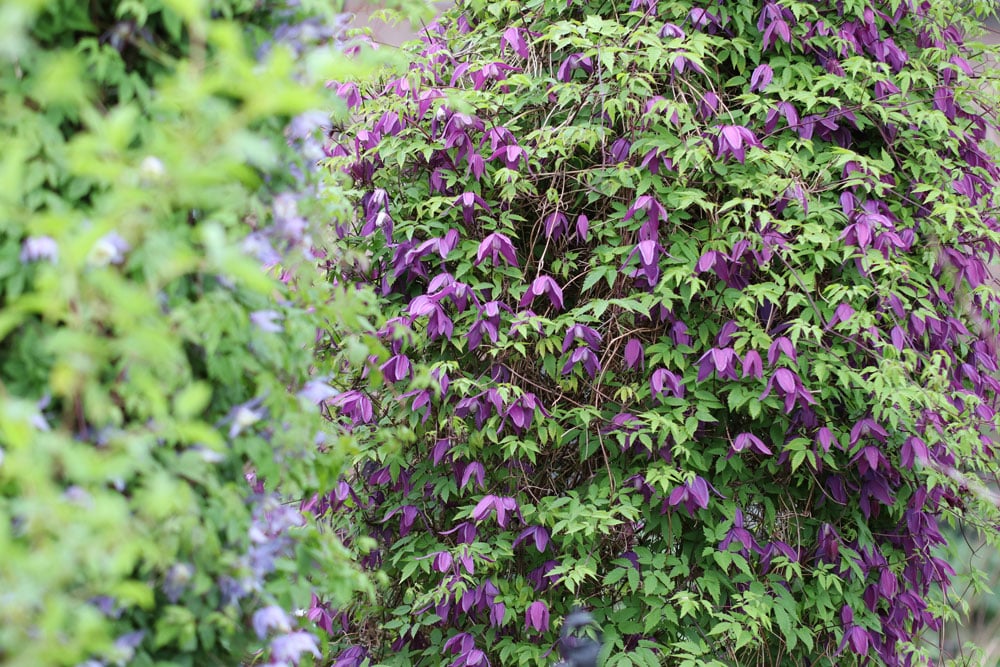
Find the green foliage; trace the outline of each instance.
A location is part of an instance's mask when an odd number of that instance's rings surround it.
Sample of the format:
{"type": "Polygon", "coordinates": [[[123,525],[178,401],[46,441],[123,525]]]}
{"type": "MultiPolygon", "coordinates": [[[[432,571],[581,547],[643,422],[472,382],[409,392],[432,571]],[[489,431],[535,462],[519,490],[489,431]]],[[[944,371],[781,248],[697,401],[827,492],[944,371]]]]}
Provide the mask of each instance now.
{"type": "MultiPolygon", "coordinates": [[[[313,354],[317,332],[331,326],[360,331],[368,314],[363,302],[314,281],[308,199],[296,208],[290,167],[307,172],[281,133],[291,116],[330,105],[321,83],[281,44],[253,53],[278,20],[295,21],[296,13],[246,0],[79,1],[0,2],[0,176],[0,555],[0,663],[13,666],[74,665],[91,658],[115,664],[231,665],[264,645],[250,629],[249,617],[259,606],[306,607],[311,594],[338,600],[364,584],[333,534],[301,520],[296,503],[333,484],[353,446],[347,434],[320,419],[316,395],[333,369],[332,360],[313,354]],[[248,250],[267,257],[268,272],[248,250]]],[[[342,204],[326,201],[324,216],[342,204]]]]}
{"type": "Polygon", "coordinates": [[[978,480],[996,473],[996,347],[997,295],[986,288],[986,260],[1000,249],[995,195],[1000,174],[986,139],[996,102],[978,73],[980,49],[962,42],[960,3],[845,2],[489,2],[469,0],[432,32],[406,77],[341,90],[358,119],[339,139],[332,165],[355,189],[357,216],[344,222],[345,241],[369,256],[336,278],[379,286],[391,358],[377,365],[388,387],[375,390],[359,380],[340,401],[340,417],[360,437],[402,424],[414,435],[399,448],[368,441],[331,521],[380,545],[364,562],[388,575],[375,610],[365,602],[348,611],[342,664],[441,664],[463,666],[549,663],[558,618],[578,603],[592,608],[609,640],[608,665],[918,665],[934,654],[926,642],[946,617],[951,573],[934,549],[944,541],[939,523],[952,517],[997,526],[997,508],[978,480]]]}

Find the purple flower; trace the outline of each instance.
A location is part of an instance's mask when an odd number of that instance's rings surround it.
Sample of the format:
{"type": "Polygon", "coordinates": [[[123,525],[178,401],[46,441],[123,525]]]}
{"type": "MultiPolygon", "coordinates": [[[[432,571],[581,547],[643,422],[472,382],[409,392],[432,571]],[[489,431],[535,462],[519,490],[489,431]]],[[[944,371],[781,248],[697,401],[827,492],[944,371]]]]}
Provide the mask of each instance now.
{"type": "Polygon", "coordinates": [[[590,349],[598,350],[603,337],[595,330],[588,326],[580,324],[574,324],[568,328],[562,346],[562,353],[568,352],[575,340],[582,340],[590,349]]]}
{"type": "Polygon", "coordinates": [[[472,224],[474,220],[473,215],[474,211],[477,206],[487,211],[491,210],[486,201],[482,199],[479,195],[472,192],[465,192],[454,199],[453,206],[458,205],[462,206],[464,221],[468,224],[472,224]]]}
{"type": "Polygon", "coordinates": [[[498,265],[498,260],[501,256],[509,265],[516,267],[518,266],[514,247],[510,239],[506,236],[498,232],[494,232],[485,238],[480,244],[477,253],[477,258],[473,265],[478,265],[483,262],[486,257],[490,257],[494,266],[498,265]]]}
{"type": "Polygon", "coordinates": [[[699,476],[694,476],[692,479],[673,489],[669,496],[665,502],[665,506],[675,506],[683,504],[689,514],[693,514],[698,509],[705,509],[708,507],[709,493],[707,482],[699,476]]]}
{"type": "Polygon", "coordinates": [[[554,279],[548,276],[538,276],[533,282],[522,298],[519,307],[523,309],[527,307],[533,301],[536,296],[547,295],[552,305],[559,310],[563,310],[563,296],[562,289],[554,279]]]}
{"type": "Polygon", "coordinates": [[[534,629],[539,632],[546,632],[549,627],[550,614],[547,605],[542,601],[535,601],[530,604],[526,610],[525,625],[526,629],[534,629]]]}
{"type": "Polygon", "coordinates": [[[763,552],[753,536],[744,526],[744,517],[741,510],[737,509],[734,516],[733,525],[727,532],[725,537],[719,545],[719,549],[725,551],[734,541],[742,545],[740,552],[747,557],[750,549],[758,553],[763,553],[763,552]]]}
{"type": "Polygon", "coordinates": [[[745,150],[752,147],[763,147],[751,131],[745,127],[733,125],[724,125],[717,128],[718,132],[715,139],[716,149],[716,159],[723,159],[731,157],[741,164],[745,161],[745,150]]]}
{"type": "Polygon", "coordinates": [[[452,569],[453,562],[453,558],[450,552],[444,551],[435,553],[432,563],[432,568],[439,573],[444,573],[452,569]]]}
{"type": "Polygon", "coordinates": [[[550,541],[549,533],[547,529],[541,526],[531,526],[524,529],[514,541],[513,546],[516,547],[525,540],[530,539],[532,540],[536,548],[540,553],[544,553],[550,541]]]}
{"type": "Polygon", "coordinates": [[[600,372],[601,367],[598,357],[590,348],[584,347],[578,347],[571,354],[562,369],[562,374],[567,375],[572,372],[573,368],[578,364],[582,364],[585,371],[592,379],[600,372]]]}
{"type": "Polygon", "coordinates": [[[744,432],[737,435],[733,440],[731,447],[732,451],[738,453],[743,451],[748,448],[755,450],[761,454],[767,455],[771,455],[772,451],[768,448],[762,440],[753,434],[744,432]]]}
{"type": "Polygon", "coordinates": [[[759,379],[763,378],[762,359],[759,353],[755,350],[749,350],[745,355],[742,364],[742,374],[743,378],[752,377],[759,379]]]}
{"type": "Polygon", "coordinates": [[[750,92],[763,92],[771,82],[773,78],[773,70],[768,64],[761,64],[755,68],[751,76],[750,83],[750,92]]]}
{"type": "Polygon", "coordinates": [[[318,647],[316,638],[312,634],[302,631],[299,631],[276,637],[271,641],[271,658],[278,663],[290,663],[298,666],[303,653],[309,653],[318,659],[322,657],[318,647]]]}
{"type": "Polygon", "coordinates": [[[501,527],[506,528],[508,519],[508,512],[519,512],[518,506],[514,498],[508,497],[502,497],[491,495],[486,495],[483,499],[479,501],[473,510],[472,515],[473,520],[480,522],[492,513],[496,512],[497,522],[501,527]]]}
{"type": "Polygon", "coordinates": [[[793,362],[797,362],[797,358],[795,350],[791,340],[783,336],[775,339],[769,348],[768,353],[768,364],[773,367],[783,353],[788,358],[793,362]]]}
{"type": "Polygon", "coordinates": [[[252,312],[249,317],[251,323],[262,331],[269,333],[279,333],[284,330],[279,322],[282,317],[281,313],[273,310],[261,310],[252,312]]]}
{"type": "Polygon", "coordinates": [[[640,368],[644,365],[644,351],[643,346],[640,340],[636,338],[630,338],[626,344],[624,352],[626,365],[631,369],[640,368]]]}
{"type": "Polygon", "coordinates": [[[58,246],[55,240],[49,236],[27,237],[22,245],[20,256],[20,261],[23,263],[45,261],[55,264],[58,260],[58,246]]]}
{"type": "Polygon", "coordinates": [[[524,30],[516,27],[508,27],[501,36],[500,45],[501,53],[504,53],[508,45],[520,58],[528,58],[530,52],[527,44],[524,38],[524,30]]]}
{"type": "Polygon", "coordinates": [[[284,610],[277,606],[271,605],[257,610],[253,615],[252,620],[252,625],[254,630],[258,637],[262,639],[266,637],[272,630],[278,633],[287,633],[291,632],[293,625],[293,621],[284,610]]]}
{"type": "Polygon", "coordinates": [[[573,73],[578,69],[582,69],[588,76],[594,72],[593,62],[590,57],[586,56],[582,53],[575,53],[568,56],[563,61],[558,69],[556,77],[560,82],[568,82],[572,79],[573,73]]]}
{"type": "Polygon", "coordinates": [[[653,396],[659,397],[663,395],[672,395],[677,398],[684,398],[685,392],[685,387],[680,377],[671,371],[666,369],[661,368],[654,371],[650,378],[650,385],[653,396]]]}

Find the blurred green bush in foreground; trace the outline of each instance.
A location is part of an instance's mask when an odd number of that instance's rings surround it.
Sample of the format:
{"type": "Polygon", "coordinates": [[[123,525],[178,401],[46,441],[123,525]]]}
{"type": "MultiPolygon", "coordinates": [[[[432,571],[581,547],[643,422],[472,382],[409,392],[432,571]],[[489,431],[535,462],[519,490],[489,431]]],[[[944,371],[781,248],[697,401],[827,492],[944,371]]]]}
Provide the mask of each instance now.
{"type": "MultiPolygon", "coordinates": [[[[308,606],[312,594],[336,599],[363,585],[336,538],[307,524],[293,503],[336,481],[351,443],[341,431],[324,429],[317,405],[332,391],[326,383],[336,359],[317,359],[314,349],[326,325],[364,330],[364,300],[314,283],[310,214],[308,168],[289,164],[301,147],[289,145],[282,133],[290,118],[329,104],[310,72],[341,76],[329,45],[316,47],[311,69],[296,62],[296,45],[264,43],[267,34],[331,36],[315,18],[309,30],[294,30],[305,8],[261,10],[252,0],[0,1],[0,181],[0,593],[0,662],[6,665],[136,664],[233,665],[242,657],[293,662],[317,651],[316,640],[283,611],[308,606]]],[[[309,139],[309,115],[290,124],[292,138],[309,139]]]]}

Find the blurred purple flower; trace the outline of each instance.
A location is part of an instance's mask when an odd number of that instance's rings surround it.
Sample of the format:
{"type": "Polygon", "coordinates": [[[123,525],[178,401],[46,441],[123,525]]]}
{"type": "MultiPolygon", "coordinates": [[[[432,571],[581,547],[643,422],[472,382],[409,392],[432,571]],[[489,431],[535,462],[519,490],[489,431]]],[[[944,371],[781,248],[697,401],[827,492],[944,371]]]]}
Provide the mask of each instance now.
{"type": "Polygon", "coordinates": [[[277,322],[283,318],[282,313],[272,310],[259,310],[251,313],[249,317],[251,323],[262,331],[269,333],[279,333],[283,331],[283,327],[277,322]]]}
{"type": "Polygon", "coordinates": [[[309,653],[318,659],[322,657],[316,639],[312,634],[302,631],[299,631],[276,637],[271,641],[271,658],[278,663],[284,662],[298,665],[303,653],[309,653]]]}
{"type": "Polygon", "coordinates": [[[550,614],[547,605],[542,601],[535,601],[528,606],[526,611],[525,624],[526,629],[534,629],[539,632],[546,632],[549,628],[550,614]]]}
{"type": "Polygon", "coordinates": [[[773,78],[773,70],[768,64],[761,64],[755,68],[751,76],[750,83],[750,92],[763,92],[771,82],[773,78]]]}
{"type": "Polygon", "coordinates": [[[723,159],[731,157],[741,164],[745,163],[745,150],[752,147],[763,147],[752,131],[745,127],[733,125],[718,126],[715,139],[716,151],[716,159],[723,159]]]}
{"type": "Polygon", "coordinates": [[[20,256],[20,261],[23,263],[46,261],[55,264],[58,260],[58,246],[54,239],[48,236],[27,237],[22,245],[20,256]]]}
{"type": "Polygon", "coordinates": [[[275,605],[271,605],[257,610],[253,615],[252,620],[252,625],[255,632],[259,638],[263,639],[272,631],[279,633],[286,633],[291,632],[293,625],[293,621],[283,609],[275,605]]]}

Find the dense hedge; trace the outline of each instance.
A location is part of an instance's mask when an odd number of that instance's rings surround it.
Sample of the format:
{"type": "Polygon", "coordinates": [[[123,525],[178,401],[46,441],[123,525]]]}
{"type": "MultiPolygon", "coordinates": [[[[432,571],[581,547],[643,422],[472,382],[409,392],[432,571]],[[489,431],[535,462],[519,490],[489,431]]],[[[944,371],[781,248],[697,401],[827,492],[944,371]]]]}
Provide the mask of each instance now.
{"type": "Polygon", "coordinates": [[[299,196],[310,187],[307,166],[296,156],[306,143],[319,148],[307,115],[283,130],[291,116],[333,104],[285,46],[264,42],[264,37],[330,36],[320,15],[303,27],[295,10],[246,0],[178,1],[24,2],[0,2],[0,174],[0,555],[0,663],[25,666],[90,664],[235,665],[254,652],[258,663],[288,664],[317,651],[317,638],[287,613],[317,599],[341,599],[363,584],[335,536],[307,523],[292,500],[307,499],[339,478],[350,438],[320,418],[317,404],[331,395],[332,357],[314,355],[318,329],[363,329],[364,301],[345,297],[314,279],[314,198],[299,196]]]}
{"type": "Polygon", "coordinates": [[[560,617],[578,602],[593,610],[610,640],[608,665],[909,665],[935,658],[935,631],[947,615],[952,566],[941,557],[942,520],[956,518],[992,529],[998,513],[978,481],[995,466],[997,297],[988,285],[987,264],[998,250],[997,165],[985,139],[994,122],[978,47],[966,45],[959,3],[892,0],[691,2],[687,0],[466,2],[436,24],[405,76],[386,82],[338,87],[358,121],[331,144],[332,181],[353,183],[357,215],[337,223],[344,245],[368,253],[368,260],[330,270],[335,281],[375,286],[388,322],[382,333],[392,352],[331,402],[335,417],[369,445],[317,513],[350,537],[378,539],[362,562],[387,576],[374,611],[367,603],[326,611],[323,623],[341,650],[339,664],[547,664],[560,617]],[[398,427],[411,437],[387,448],[370,437],[398,427]]]}

